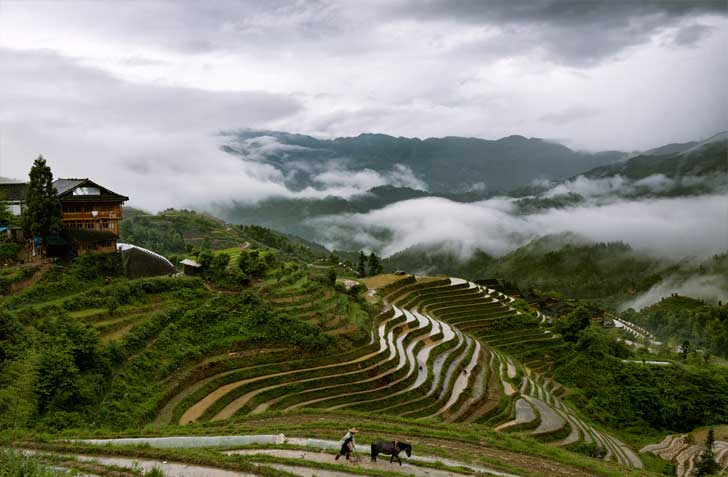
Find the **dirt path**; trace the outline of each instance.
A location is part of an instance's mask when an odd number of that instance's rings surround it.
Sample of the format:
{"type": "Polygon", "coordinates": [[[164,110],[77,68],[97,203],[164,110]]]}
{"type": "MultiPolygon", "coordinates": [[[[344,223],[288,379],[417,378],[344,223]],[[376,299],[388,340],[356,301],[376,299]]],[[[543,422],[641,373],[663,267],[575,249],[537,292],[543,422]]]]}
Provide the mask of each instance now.
{"type": "MultiPolygon", "coordinates": [[[[99,445],[132,445],[147,444],[153,447],[222,447],[245,446],[255,442],[263,444],[284,443],[304,447],[327,449],[335,449],[339,442],[331,440],[324,440],[301,437],[288,437],[281,435],[245,435],[245,428],[251,433],[260,425],[268,427],[276,427],[282,431],[301,432],[292,430],[305,426],[307,436],[317,436],[330,434],[330,429],[314,427],[321,420],[339,420],[341,415],[323,412],[318,414],[295,414],[271,416],[260,419],[243,421],[247,427],[243,428],[235,435],[203,436],[184,436],[153,438],[136,438],[89,440],[83,442],[99,445]]],[[[466,455],[501,462],[513,468],[527,469],[538,475],[578,477],[596,477],[604,475],[592,470],[559,462],[549,458],[515,452],[493,445],[487,440],[476,442],[455,441],[446,439],[420,436],[411,438],[414,450],[412,460],[426,457],[427,452],[422,450],[426,447],[440,449],[451,453],[451,458],[456,462],[461,458],[457,455],[466,455]]],[[[379,418],[362,418],[358,422],[360,428],[366,428],[369,424],[373,425],[382,424],[379,418]]],[[[393,439],[401,437],[397,434],[383,431],[378,436],[385,439],[393,439]]],[[[415,428],[429,428],[429,425],[412,423],[415,428]]],[[[361,453],[368,454],[368,449],[362,447],[361,453]]],[[[441,457],[431,459],[443,461],[441,457]]],[[[478,465],[465,464],[474,467],[478,465]]]]}
{"type": "MultiPolygon", "coordinates": [[[[399,472],[403,474],[419,477],[460,477],[473,474],[449,472],[449,471],[417,466],[407,462],[406,456],[402,455],[403,465],[399,466],[396,460],[393,464],[389,464],[389,457],[382,455],[376,462],[372,462],[367,454],[360,454],[359,458],[349,461],[334,461],[334,453],[330,451],[313,452],[301,450],[265,449],[249,450],[226,451],[226,455],[264,455],[301,460],[303,466],[307,462],[319,462],[328,464],[339,463],[347,467],[351,467],[360,471],[365,471],[369,469],[399,472]]],[[[318,469],[314,469],[316,476],[322,475],[318,469]]],[[[332,475],[341,475],[337,473],[332,475]]]]}
{"type": "Polygon", "coordinates": [[[45,274],[52,266],[50,263],[45,262],[41,264],[39,268],[29,277],[25,279],[11,284],[9,288],[11,294],[19,292],[31,286],[41,279],[45,274]]]}
{"type": "Polygon", "coordinates": [[[55,455],[69,457],[75,457],[78,461],[91,463],[95,462],[105,466],[115,466],[132,468],[139,467],[148,472],[155,468],[160,470],[168,477],[258,477],[253,474],[210,467],[148,459],[144,459],[127,457],[110,457],[94,455],[77,455],[42,453],[46,455],[55,455]]]}

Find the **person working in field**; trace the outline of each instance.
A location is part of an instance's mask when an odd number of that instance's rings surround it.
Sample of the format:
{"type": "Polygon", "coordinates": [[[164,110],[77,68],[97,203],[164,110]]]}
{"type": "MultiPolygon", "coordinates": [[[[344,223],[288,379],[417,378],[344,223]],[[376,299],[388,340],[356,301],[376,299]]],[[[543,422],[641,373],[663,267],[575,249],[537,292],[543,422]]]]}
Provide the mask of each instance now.
{"type": "Polygon", "coordinates": [[[349,460],[351,455],[354,451],[355,447],[355,434],[359,431],[355,428],[350,428],[340,441],[340,449],[338,454],[336,455],[335,460],[338,460],[342,455],[346,457],[347,460],[349,460]]]}

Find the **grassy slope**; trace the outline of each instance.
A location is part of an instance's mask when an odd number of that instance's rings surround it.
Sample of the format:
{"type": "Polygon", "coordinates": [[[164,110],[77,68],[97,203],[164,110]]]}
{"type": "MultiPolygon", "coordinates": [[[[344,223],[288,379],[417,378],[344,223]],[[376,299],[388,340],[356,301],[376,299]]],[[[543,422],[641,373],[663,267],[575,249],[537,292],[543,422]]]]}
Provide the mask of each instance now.
{"type": "Polygon", "coordinates": [[[235,248],[246,242],[258,247],[268,247],[277,249],[284,253],[306,260],[326,256],[327,250],[319,245],[300,238],[283,234],[254,225],[246,226],[232,225],[212,216],[192,211],[171,209],[155,214],[147,214],[132,208],[131,213],[125,209],[125,216],[120,225],[120,240],[144,247],[165,255],[185,254],[188,245],[213,250],[235,248]]]}

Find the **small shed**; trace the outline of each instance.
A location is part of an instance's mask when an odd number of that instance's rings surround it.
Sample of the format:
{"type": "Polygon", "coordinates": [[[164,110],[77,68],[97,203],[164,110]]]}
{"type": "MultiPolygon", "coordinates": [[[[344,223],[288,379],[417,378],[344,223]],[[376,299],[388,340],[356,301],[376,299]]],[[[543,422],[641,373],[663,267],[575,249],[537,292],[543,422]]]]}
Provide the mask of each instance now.
{"type": "Polygon", "coordinates": [[[198,274],[201,268],[201,264],[191,259],[185,259],[180,262],[184,267],[184,275],[194,275],[198,274]]]}

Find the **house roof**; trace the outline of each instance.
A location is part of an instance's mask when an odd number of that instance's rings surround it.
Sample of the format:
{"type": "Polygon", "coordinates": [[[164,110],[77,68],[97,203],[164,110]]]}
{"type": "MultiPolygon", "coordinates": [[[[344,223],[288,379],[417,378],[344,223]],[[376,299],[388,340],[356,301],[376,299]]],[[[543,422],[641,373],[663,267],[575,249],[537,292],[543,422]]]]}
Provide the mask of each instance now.
{"type": "Polygon", "coordinates": [[[59,196],[60,196],[70,191],[76,187],[84,183],[87,179],[60,178],[53,181],[53,185],[56,189],[59,196]]]}
{"type": "Polygon", "coordinates": [[[201,264],[191,259],[185,259],[180,262],[183,265],[190,266],[196,268],[202,267],[201,266],[201,264]]]}
{"type": "Polygon", "coordinates": [[[0,186],[0,200],[11,201],[20,201],[25,199],[25,193],[26,183],[2,183],[0,186]]]}
{"type": "MultiPolygon", "coordinates": [[[[114,200],[127,201],[129,198],[114,192],[94,182],[87,178],[59,178],[52,183],[56,190],[58,196],[65,199],[85,200],[90,197],[106,199],[107,200],[114,200]],[[97,196],[73,196],[71,192],[79,186],[90,187],[95,187],[100,189],[101,194],[97,196]]],[[[25,200],[26,183],[0,183],[0,200],[13,201],[21,201],[25,200]]]]}
{"type": "Polygon", "coordinates": [[[65,199],[85,200],[90,197],[99,198],[110,200],[115,200],[126,201],[130,198],[114,192],[94,182],[87,178],[59,178],[53,182],[54,187],[55,187],[60,198],[65,199]],[[100,189],[100,194],[92,196],[87,195],[81,196],[73,196],[72,191],[81,186],[86,187],[94,187],[100,189]]]}

